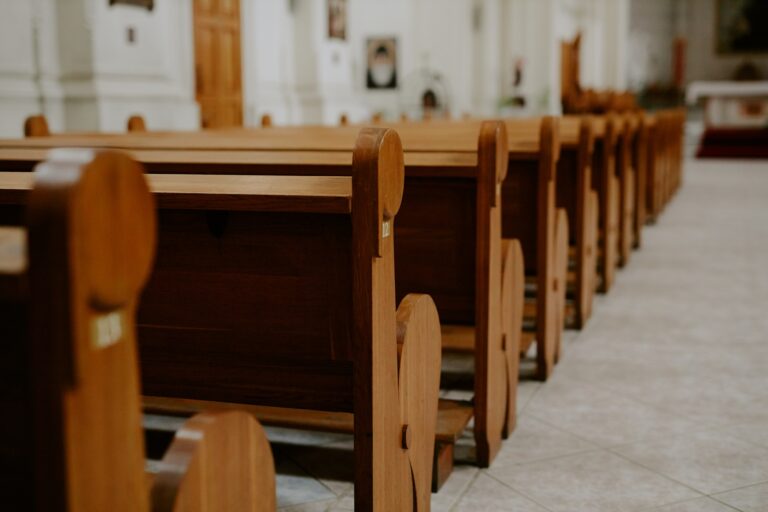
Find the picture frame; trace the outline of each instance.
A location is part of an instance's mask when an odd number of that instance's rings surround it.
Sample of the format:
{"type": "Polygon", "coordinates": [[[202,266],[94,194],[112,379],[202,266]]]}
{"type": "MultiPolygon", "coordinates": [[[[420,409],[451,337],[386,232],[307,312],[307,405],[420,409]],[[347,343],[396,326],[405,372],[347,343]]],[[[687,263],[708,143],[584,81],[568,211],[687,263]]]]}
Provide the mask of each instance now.
{"type": "Polygon", "coordinates": [[[768,3],[764,0],[717,0],[716,5],[715,49],[717,53],[722,55],[735,54],[768,54],[768,3]]]}
{"type": "Polygon", "coordinates": [[[109,5],[112,6],[120,4],[129,5],[145,8],[149,11],[152,11],[154,8],[154,0],[109,0],[109,5]]]}
{"type": "Polygon", "coordinates": [[[397,39],[394,37],[373,37],[366,40],[366,85],[367,89],[378,90],[388,90],[397,89],[398,85],[397,39]]]}
{"type": "Polygon", "coordinates": [[[347,24],[347,0],[327,0],[328,20],[328,35],[329,39],[346,40],[347,24]]]}

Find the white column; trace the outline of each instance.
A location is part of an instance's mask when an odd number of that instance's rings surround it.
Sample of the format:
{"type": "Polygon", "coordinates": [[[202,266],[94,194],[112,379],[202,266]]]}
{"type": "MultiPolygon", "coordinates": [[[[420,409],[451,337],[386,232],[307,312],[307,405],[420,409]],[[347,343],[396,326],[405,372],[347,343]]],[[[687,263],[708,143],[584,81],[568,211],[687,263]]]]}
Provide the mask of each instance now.
{"type": "Polygon", "coordinates": [[[327,3],[314,0],[295,0],[294,15],[295,24],[294,37],[294,59],[297,101],[303,123],[337,124],[341,114],[346,114],[352,122],[361,121],[368,118],[368,111],[355,93],[353,82],[351,53],[348,33],[346,40],[332,39],[328,38],[328,22],[327,3]]]}
{"type": "Polygon", "coordinates": [[[296,105],[294,67],[294,30],[291,3],[287,0],[241,0],[243,93],[244,103],[244,121],[246,125],[259,125],[262,114],[269,114],[276,124],[292,124],[300,121],[298,109],[296,105]]]}

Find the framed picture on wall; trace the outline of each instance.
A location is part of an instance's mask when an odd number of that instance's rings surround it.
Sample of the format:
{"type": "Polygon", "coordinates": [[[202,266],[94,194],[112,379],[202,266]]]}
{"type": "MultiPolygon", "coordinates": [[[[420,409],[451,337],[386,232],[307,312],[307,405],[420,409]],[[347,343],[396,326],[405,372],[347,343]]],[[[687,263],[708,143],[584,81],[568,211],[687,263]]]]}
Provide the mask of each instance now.
{"type": "Polygon", "coordinates": [[[386,37],[382,38],[369,38],[367,41],[367,56],[366,85],[368,89],[396,89],[398,85],[397,76],[397,47],[396,38],[392,37],[386,37]]]}
{"type": "Polygon", "coordinates": [[[145,8],[151,11],[154,7],[154,0],[109,0],[109,4],[110,6],[118,4],[132,5],[145,8]]]}
{"type": "Polygon", "coordinates": [[[328,12],[328,22],[329,38],[333,39],[346,40],[347,10],[347,0],[327,0],[328,12]]]}
{"type": "Polygon", "coordinates": [[[768,0],[717,0],[716,27],[716,48],[718,53],[723,54],[768,53],[768,0]]]}

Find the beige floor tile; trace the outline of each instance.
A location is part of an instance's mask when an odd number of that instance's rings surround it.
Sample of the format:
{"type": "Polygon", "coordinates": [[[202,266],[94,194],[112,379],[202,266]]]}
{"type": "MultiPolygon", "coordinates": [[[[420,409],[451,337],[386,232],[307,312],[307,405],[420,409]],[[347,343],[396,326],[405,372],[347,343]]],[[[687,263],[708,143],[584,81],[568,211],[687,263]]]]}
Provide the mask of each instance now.
{"type": "Polygon", "coordinates": [[[656,442],[635,444],[616,448],[617,453],[650,469],[687,485],[705,494],[711,494],[766,481],[768,481],[768,450],[724,434],[720,432],[707,431],[674,436],[656,442]]]}
{"type": "Polygon", "coordinates": [[[735,425],[730,425],[719,430],[721,432],[758,445],[768,448],[768,422],[761,422],[759,423],[751,423],[735,425]]]}
{"type": "Polygon", "coordinates": [[[736,509],[726,505],[707,497],[703,497],[692,500],[663,506],[648,510],[648,512],[734,512],[736,509]]]}
{"type": "Polygon", "coordinates": [[[539,389],[542,384],[541,382],[532,381],[521,381],[518,383],[517,406],[518,413],[521,413],[525,408],[531,399],[539,389]]]}
{"type": "MultiPolygon", "coordinates": [[[[547,512],[547,510],[486,474],[481,473],[459,501],[451,510],[451,512],[473,512],[486,511],[509,512],[547,512]]],[[[439,512],[436,508],[434,512],[439,512]]]]}
{"type": "Polygon", "coordinates": [[[475,467],[467,465],[455,466],[454,471],[438,493],[432,493],[431,507],[433,511],[448,511],[460,498],[477,476],[480,470],[475,467]]]}
{"type": "Polygon", "coordinates": [[[647,508],[700,496],[696,492],[613,454],[601,451],[580,454],[507,468],[499,472],[493,466],[488,473],[535,502],[554,512],[615,512],[647,508]]]}
{"type": "Polygon", "coordinates": [[[656,408],[631,398],[625,397],[593,385],[559,375],[555,375],[531,400],[525,410],[526,414],[602,447],[615,446],[689,431],[696,426],[693,422],[662,409],[656,408]]]}
{"type": "Polygon", "coordinates": [[[284,507],[278,508],[278,512],[326,512],[334,507],[338,502],[337,498],[332,500],[325,500],[284,507]]]}
{"type": "Polygon", "coordinates": [[[354,475],[354,453],[352,449],[350,439],[322,446],[306,446],[290,448],[284,451],[299,467],[313,477],[325,487],[329,489],[337,496],[342,496],[352,492],[354,475]]]}
{"type": "Polygon", "coordinates": [[[768,483],[761,484],[730,491],[712,496],[718,500],[728,504],[743,512],[768,512],[768,483]]]}
{"type": "Polygon", "coordinates": [[[494,470],[502,470],[509,466],[583,452],[597,449],[597,446],[579,438],[569,433],[553,427],[541,421],[529,416],[522,416],[519,421],[516,429],[510,437],[504,444],[493,465],[494,470]]]}
{"type": "Polygon", "coordinates": [[[334,493],[300,468],[290,460],[278,458],[276,461],[276,476],[277,498],[278,507],[286,507],[295,505],[308,504],[319,501],[326,501],[330,499],[336,499],[337,497],[334,493]]]}

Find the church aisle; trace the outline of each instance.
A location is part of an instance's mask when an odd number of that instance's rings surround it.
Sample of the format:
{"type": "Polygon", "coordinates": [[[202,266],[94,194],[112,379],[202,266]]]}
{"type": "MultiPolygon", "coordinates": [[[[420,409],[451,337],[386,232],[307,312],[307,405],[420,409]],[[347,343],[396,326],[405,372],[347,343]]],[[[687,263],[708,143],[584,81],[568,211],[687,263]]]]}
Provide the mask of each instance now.
{"type": "MultiPolygon", "coordinates": [[[[521,413],[518,427],[489,471],[460,465],[440,493],[433,496],[433,511],[508,511],[557,512],[642,510],[672,512],[764,511],[768,505],[768,307],[768,164],[751,162],[687,161],[684,186],[654,226],[644,231],[644,247],[634,255],[630,266],[619,272],[616,285],[608,297],[598,297],[594,316],[583,333],[567,332],[566,354],[548,383],[521,382],[519,402],[521,413]]],[[[279,462],[278,493],[284,511],[352,510],[351,485],[334,477],[345,470],[333,471],[320,450],[275,452],[279,462]],[[302,496],[289,491],[297,487],[302,496]]],[[[326,436],[307,442],[342,448],[350,442],[342,436],[326,436]]]]}

